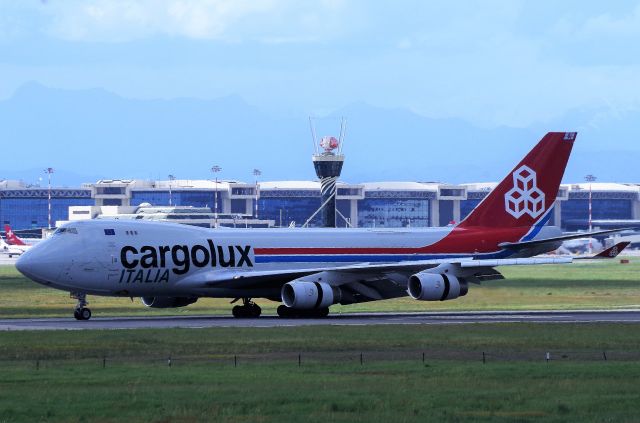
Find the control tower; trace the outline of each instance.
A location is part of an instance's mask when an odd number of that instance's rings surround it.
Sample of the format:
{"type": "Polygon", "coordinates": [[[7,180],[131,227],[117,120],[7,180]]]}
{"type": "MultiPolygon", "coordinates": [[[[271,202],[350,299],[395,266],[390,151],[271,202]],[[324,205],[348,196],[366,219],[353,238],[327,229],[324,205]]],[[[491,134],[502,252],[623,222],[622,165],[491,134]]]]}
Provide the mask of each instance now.
{"type": "Polygon", "coordinates": [[[313,122],[310,117],[311,130],[314,143],[314,153],[312,159],[316,173],[321,183],[321,200],[322,224],[323,227],[336,227],[336,195],[337,191],[336,184],[338,177],[340,176],[345,157],[342,153],[342,148],[346,126],[346,122],[344,118],[341,119],[340,128],[340,135],[337,139],[333,136],[324,136],[317,141],[315,129],[313,122]]]}

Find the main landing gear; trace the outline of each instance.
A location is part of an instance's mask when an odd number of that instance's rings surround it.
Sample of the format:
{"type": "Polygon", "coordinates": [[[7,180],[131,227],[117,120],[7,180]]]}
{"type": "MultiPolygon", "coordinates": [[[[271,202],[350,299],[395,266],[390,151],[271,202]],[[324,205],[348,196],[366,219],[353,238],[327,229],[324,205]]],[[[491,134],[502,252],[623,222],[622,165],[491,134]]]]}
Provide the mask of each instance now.
{"type": "Polygon", "coordinates": [[[241,306],[237,305],[233,307],[232,312],[233,316],[237,318],[258,318],[261,314],[261,308],[249,298],[242,298],[243,305],[241,306]]]}
{"type": "Polygon", "coordinates": [[[284,305],[280,305],[277,309],[277,314],[282,318],[323,318],[328,316],[329,312],[329,308],[325,307],[317,309],[306,309],[304,310],[291,308],[284,305]]]}
{"type": "Polygon", "coordinates": [[[86,294],[82,293],[71,293],[71,298],[78,300],[74,312],[74,316],[76,320],[89,320],[91,317],[91,310],[85,306],[89,305],[86,299],[86,294]]]}

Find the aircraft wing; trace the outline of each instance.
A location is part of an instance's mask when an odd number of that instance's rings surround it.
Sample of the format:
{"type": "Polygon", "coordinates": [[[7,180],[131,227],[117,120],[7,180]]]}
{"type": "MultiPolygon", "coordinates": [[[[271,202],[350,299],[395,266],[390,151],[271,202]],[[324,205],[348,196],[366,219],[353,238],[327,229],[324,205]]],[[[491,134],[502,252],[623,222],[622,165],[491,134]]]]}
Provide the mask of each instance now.
{"type": "Polygon", "coordinates": [[[597,231],[585,233],[562,235],[561,236],[535,240],[518,242],[507,242],[499,244],[500,247],[513,251],[523,250],[547,244],[554,244],[568,240],[589,237],[596,235],[600,235],[618,232],[625,230],[628,228],[623,228],[621,229],[617,229],[597,231]]]}
{"type": "Polygon", "coordinates": [[[286,283],[295,280],[322,280],[333,286],[362,286],[362,291],[367,287],[376,290],[387,285],[393,285],[393,296],[381,295],[375,299],[392,298],[406,295],[406,284],[410,275],[441,266],[454,266],[456,273],[466,278],[473,283],[488,280],[503,279],[502,275],[493,267],[500,266],[569,263],[573,260],[569,257],[553,257],[549,258],[532,258],[475,260],[471,258],[443,259],[412,261],[384,264],[364,263],[342,266],[310,268],[306,269],[257,271],[248,270],[210,271],[197,273],[180,282],[196,288],[259,289],[279,289],[286,283]]]}

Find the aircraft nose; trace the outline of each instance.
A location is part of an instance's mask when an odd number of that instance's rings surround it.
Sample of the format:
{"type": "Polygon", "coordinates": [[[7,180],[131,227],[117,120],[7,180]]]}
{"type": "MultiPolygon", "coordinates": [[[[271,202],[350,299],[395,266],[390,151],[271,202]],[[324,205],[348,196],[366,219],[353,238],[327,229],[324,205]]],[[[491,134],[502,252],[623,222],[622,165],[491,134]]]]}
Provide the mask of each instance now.
{"type": "Polygon", "coordinates": [[[56,281],[60,271],[60,265],[46,255],[42,255],[32,249],[22,254],[17,260],[15,265],[18,271],[30,279],[40,283],[48,284],[56,281]]]}
{"type": "Polygon", "coordinates": [[[26,252],[21,255],[20,255],[15,264],[16,267],[19,272],[26,276],[27,276],[25,272],[28,272],[31,267],[33,260],[30,256],[29,252],[26,252]]]}

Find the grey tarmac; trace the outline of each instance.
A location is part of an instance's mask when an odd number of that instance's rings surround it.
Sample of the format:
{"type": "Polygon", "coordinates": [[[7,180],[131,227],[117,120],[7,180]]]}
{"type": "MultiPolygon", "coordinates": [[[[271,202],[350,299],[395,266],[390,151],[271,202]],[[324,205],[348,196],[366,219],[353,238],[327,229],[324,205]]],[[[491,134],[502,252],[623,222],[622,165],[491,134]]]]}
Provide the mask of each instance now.
{"type": "Polygon", "coordinates": [[[73,318],[0,319],[0,331],[21,330],[79,330],[96,329],[100,330],[127,329],[199,328],[218,327],[283,327],[325,325],[362,325],[421,324],[436,325],[476,323],[640,323],[640,310],[590,310],[568,311],[554,310],[552,311],[501,311],[479,312],[431,312],[409,313],[355,313],[333,314],[326,318],[313,319],[309,318],[293,319],[267,315],[257,318],[240,319],[229,316],[164,316],[142,317],[95,317],[88,321],[78,321],[73,318]]]}

